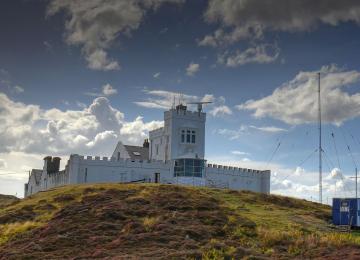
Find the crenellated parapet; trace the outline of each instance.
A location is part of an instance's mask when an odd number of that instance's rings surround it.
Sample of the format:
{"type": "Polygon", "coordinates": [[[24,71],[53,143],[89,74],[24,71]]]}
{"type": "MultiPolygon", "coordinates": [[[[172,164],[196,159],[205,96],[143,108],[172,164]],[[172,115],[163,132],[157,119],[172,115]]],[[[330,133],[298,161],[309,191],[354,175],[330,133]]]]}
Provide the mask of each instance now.
{"type": "Polygon", "coordinates": [[[70,162],[74,162],[76,161],[81,165],[85,164],[92,165],[111,166],[128,167],[139,168],[137,167],[152,168],[158,167],[162,168],[166,167],[167,169],[171,165],[171,161],[151,160],[135,160],[128,158],[120,158],[118,159],[114,157],[86,156],[78,155],[73,153],[70,157],[70,162]]]}
{"type": "Polygon", "coordinates": [[[244,168],[229,166],[214,164],[207,164],[206,167],[210,169],[220,169],[222,170],[217,172],[222,173],[223,171],[236,172],[249,173],[262,174],[266,174],[270,172],[269,170],[259,170],[244,168]]]}

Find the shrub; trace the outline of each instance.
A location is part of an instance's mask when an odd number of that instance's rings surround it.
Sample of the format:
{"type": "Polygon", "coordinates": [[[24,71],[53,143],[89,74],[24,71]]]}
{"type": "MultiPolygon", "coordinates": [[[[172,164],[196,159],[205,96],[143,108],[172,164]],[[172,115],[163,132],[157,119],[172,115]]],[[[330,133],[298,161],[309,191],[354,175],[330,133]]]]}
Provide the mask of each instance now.
{"type": "Polygon", "coordinates": [[[27,222],[17,223],[13,223],[7,224],[0,226],[0,245],[3,244],[8,241],[17,236],[29,230],[37,227],[40,226],[40,223],[31,221],[25,221],[27,222]]]}

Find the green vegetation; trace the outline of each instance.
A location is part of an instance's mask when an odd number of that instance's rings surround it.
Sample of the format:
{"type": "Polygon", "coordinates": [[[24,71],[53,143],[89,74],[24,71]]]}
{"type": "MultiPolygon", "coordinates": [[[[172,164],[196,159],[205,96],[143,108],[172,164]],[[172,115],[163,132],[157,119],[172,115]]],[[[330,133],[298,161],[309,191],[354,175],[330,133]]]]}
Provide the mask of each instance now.
{"type": "Polygon", "coordinates": [[[0,209],[5,207],[13,203],[15,203],[20,200],[17,197],[9,195],[1,195],[0,193],[0,209]]]}
{"type": "Polygon", "coordinates": [[[279,196],[254,193],[250,192],[151,184],[97,184],[68,186],[41,192],[33,196],[0,208],[0,259],[42,258],[46,259],[89,258],[121,257],[126,258],[199,259],[252,259],[268,257],[275,258],[348,258],[360,256],[360,237],[358,233],[343,234],[337,233],[329,223],[331,215],[330,207],[302,200],[279,196]]]}

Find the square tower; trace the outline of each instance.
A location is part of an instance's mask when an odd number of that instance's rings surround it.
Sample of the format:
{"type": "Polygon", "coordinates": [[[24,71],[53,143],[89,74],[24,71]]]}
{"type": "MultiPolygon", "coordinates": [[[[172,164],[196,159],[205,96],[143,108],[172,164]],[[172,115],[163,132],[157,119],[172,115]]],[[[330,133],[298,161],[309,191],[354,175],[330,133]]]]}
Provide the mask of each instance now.
{"type": "Polygon", "coordinates": [[[164,112],[164,127],[154,130],[149,133],[150,141],[150,158],[158,160],[171,160],[184,158],[195,159],[204,159],[205,147],[205,131],[206,113],[199,111],[189,111],[186,106],[181,104],[176,107],[164,112]]]}

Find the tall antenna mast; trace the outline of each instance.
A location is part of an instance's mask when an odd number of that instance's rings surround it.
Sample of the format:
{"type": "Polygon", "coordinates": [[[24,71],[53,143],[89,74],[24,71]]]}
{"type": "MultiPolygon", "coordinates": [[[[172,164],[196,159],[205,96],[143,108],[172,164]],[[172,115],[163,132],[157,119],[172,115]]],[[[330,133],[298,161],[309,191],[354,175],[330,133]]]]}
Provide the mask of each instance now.
{"type": "Polygon", "coordinates": [[[321,110],[321,97],[320,78],[320,71],[318,74],[318,111],[319,129],[319,150],[318,148],[319,154],[319,202],[322,203],[322,150],[322,129],[321,110]]]}

